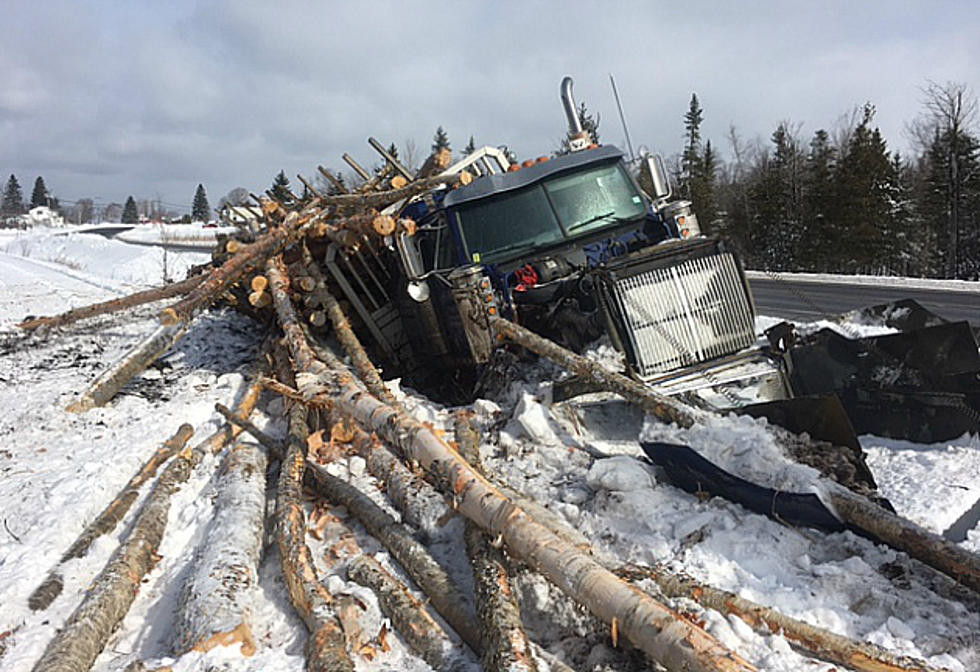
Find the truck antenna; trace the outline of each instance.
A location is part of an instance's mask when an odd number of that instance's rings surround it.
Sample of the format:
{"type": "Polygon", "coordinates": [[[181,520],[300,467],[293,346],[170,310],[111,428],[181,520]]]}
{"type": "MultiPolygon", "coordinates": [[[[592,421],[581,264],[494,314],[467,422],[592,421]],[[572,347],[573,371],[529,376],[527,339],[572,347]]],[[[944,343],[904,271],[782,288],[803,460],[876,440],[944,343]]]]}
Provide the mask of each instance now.
{"type": "Polygon", "coordinates": [[[611,73],[609,76],[616,103],[623,128],[630,156],[631,162],[635,160],[634,154],[626,121],[618,92],[614,78],[611,73]]]}

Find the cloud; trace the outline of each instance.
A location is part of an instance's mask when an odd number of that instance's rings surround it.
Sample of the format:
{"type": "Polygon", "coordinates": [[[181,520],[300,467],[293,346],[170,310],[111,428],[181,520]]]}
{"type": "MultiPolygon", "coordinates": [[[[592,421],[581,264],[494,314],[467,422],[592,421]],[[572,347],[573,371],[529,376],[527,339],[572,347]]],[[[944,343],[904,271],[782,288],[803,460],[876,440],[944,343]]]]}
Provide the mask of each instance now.
{"type": "Polygon", "coordinates": [[[312,175],[317,164],[342,169],[341,154],[348,151],[367,166],[378,159],[364,142],[368,135],[401,145],[409,138],[426,151],[436,126],[443,125],[457,150],[473,135],[478,144],[507,144],[524,157],[553,151],[565,129],[557,91],[562,75],[574,75],[576,97],[600,115],[603,141],[621,144],[623,136],[609,86],[609,73],[616,77],[633,139],[669,154],[681,149],[684,111],[694,90],[705,108],[704,136],[725,153],[727,128],[734,123],[743,137],[768,137],[782,119],[802,123],[804,136],[827,126],[854,105],[875,102],[882,131],[892,148],[906,145],[901,129],[920,109],[918,88],[927,79],[962,81],[979,91],[980,18],[968,3],[937,6],[924,2],[879,4],[776,2],[714,3],[455,2],[231,2],[117,3],[31,2],[15,0],[6,13],[5,40],[0,46],[0,143],[5,147],[3,171],[18,173],[23,183],[42,173],[53,192],[72,199],[96,193],[113,200],[162,193],[166,201],[189,204],[200,181],[215,199],[236,185],[262,190],[280,169],[312,175]]]}

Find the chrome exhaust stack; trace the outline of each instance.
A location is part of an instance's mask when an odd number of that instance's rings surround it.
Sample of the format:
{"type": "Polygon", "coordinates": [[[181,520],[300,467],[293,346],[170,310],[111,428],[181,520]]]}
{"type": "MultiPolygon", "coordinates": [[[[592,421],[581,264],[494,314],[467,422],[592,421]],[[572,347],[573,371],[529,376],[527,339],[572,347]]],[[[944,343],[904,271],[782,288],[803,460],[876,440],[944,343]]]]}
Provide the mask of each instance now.
{"type": "Polygon", "coordinates": [[[563,107],[569,125],[568,137],[569,147],[572,152],[588,148],[587,147],[594,142],[589,133],[584,130],[578,115],[578,111],[572,95],[573,81],[572,77],[566,76],[561,83],[561,99],[563,107]]]}

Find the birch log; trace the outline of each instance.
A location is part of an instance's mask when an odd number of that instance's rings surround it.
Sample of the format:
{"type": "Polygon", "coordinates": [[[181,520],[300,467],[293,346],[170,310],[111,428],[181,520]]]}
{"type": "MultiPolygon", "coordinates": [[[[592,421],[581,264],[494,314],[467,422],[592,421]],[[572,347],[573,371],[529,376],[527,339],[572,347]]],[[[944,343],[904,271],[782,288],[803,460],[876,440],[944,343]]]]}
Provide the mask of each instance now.
{"type": "Polygon", "coordinates": [[[202,282],[205,276],[203,274],[193,276],[181,281],[131,294],[127,296],[73,309],[58,315],[30,319],[17,324],[19,328],[26,330],[34,330],[41,327],[50,328],[60,327],[84,319],[100,315],[110,314],[148,303],[162,300],[190,292],[202,282]]]}
{"type": "Polygon", "coordinates": [[[764,634],[780,634],[799,649],[824,660],[862,672],[950,672],[944,668],[935,668],[918,659],[893,654],[871,643],[853,640],[819,627],[813,626],[736,595],[699,582],[689,577],[672,573],[656,567],[630,565],[617,569],[617,574],[632,581],[650,579],[669,597],[690,599],[706,607],[727,615],[737,616],[754,629],[764,634]]]}
{"type": "MultiPolygon", "coordinates": [[[[868,532],[890,546],[944,573],[975,591],[980,592],[980,555],[971,552],[891,512],[831,481],[823,480],[836,513],[842,520],[868,532]]],[[[504,319],[494,319],[493,328],[508,339],[552,360],[573,372],[587,376],[596,381],[605,389],[615,392],[665,422],[674,422],[683,427],[691,427],[696,421],[696,416],[677,402],[661,395],[624,376],[576,354],[522,327],[504,319]]],[[[801,458],[813,443],[779,428],[772,428],[776,438],[794,458],[801,458]]]]}
{"type": "Polygon", "coordinates": [[[123,518],[137,498],[141,487],[156,475],[158,468],[186,445],[193,433],[193,426],[184,423],[174,435],[164,442],[120,491],[115,497],[88,525],[63,555],[41,584],[32,593],[28,601],[29,607],[35,611],[46,609],[61,593],[63,586],[61,567],[68,561],[85,556],[92,544],[100,537],[110,533],[123,518]]]}
{"type": "MultiPolygon", "coordinates": [[[[184,450],[169,463],[155,484],[135,520],[127,537],[91,586],[82,602],[47,646],[41,658],[32,669],[36,672],[84,672],[90,668],[135,599],[143,578],[156,561],[158,548],[166,526],[171,496],[189,476],[194,467],[205,454],[219,450],[235,433],[235,429],[227,424],[191,450],[184,450]]],[[[235,409],[242,416],[249,415],[257,400],[262,387],[253,382],[235,409]]]]}
{"type": "Polygon", "coordinates": [[[292,604],[306,625],[310,633],[306,646],[306,671],[311,672],[353,672],[354,666],[346,650],[344,633],[333,611],[333,598],[318,577],[310,550],[305,541],[306,525],[302,491],[303,475],[306,468],[306,440],[309,434],[306,408],[300,404],[295,404],[289,409],[287,450],[280,469],[276,506],[277,538],[283,573],[292,604]]]}
{"type": "Polygon", "coordinates": [[[428,664],[438,671],[459,669],[459,655],[441,627],[427,612],[424,604],[414,597],[402,583],[372,558],[361,554],[348,565],[348,575],[350,579],[371,589],[377,596],[383,613],[390,618],[396,629],[415,652],[428,664]]]}
{"type": "Polygon", "coordinates": [[[140,373],[173,347],[186,331],[186,325],[158,326],[151,335],[141,341],[97,378],[77,399],[67,407],[68,412],[81,413],[105,404],[110,400],[134,377],[140,373]]]}
{"type": "MultiPolygon", "coordinates": [[[[745,671],[757,669],[702,630],[668,608],[624,582],[597,563],[589,554],[567,544],[517,506],[467,465],[461,458],[429,429],[403,412],[384,404],[317,360],[307,344],[293,307],[284,291],[274,291],[273,296],[278,318],[297,370],[297,386],[305,398],[312,399],[320,392],[331,390],[330,401],[367,428],[400,448],[411,459],[415,460],[438,481],[446,484],[461,513],[507,545],[512,555],[528,564],[655,660],[670,670],[693,672],[705,670],[745,671]]],[[[268,276],[272,285],[283,284],[277,265],[270,263],[268,276]],[[278,283],[272,276],[273,272],[280,275],[278,283]]]]}
{"type": "Polygon", "coordinates": [[[258,588],[258,567],[261,558],[266,499],[266,455],[259,447],[248,443],[239,443],[226,454],[219,472],[218,491],[214,516],[189,578],[185,584],[177,613],[175,653],[181,655],[190,650],[207,651],[217,646],[240,644],[240,652],[249,657],[258,649],[252,633],[252,612],[258,588]]]}
{"type": "MultiPolygon", "coordinates": [[[[520,615],[520,610],[501,551],[493,547],[483,531],[471,521],[467,521],[464,534],[466,546],[474,577],[477,613],[482,625],[483,665],[488,672],[536,672],[537,667],[520,615]]],[[[474,422],[472,412],[460,411],[455,415],[455,434],[460,453],[480,474],[484,474],[479,453],[480,433],[474,422]]]]}

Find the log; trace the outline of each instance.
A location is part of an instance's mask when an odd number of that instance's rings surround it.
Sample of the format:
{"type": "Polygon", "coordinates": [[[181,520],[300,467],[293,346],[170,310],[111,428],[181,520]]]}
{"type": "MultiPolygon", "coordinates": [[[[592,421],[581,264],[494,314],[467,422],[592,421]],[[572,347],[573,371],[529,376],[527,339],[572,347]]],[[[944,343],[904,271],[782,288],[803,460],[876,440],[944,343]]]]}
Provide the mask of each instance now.
{"type": "Polygon", "coordinates": [[[232,411],[220,403],[215,403],[215,410],[220,414],[229,422],[247,432],[269,451],[269,456],[275,459],[280,459],[286,453],[282,442],[273,438],[255,426],[250,420],[236,416],[232,411]]]}
{"type": "Polygon", "coordinates": [[[383,544],[429,598],[432,605],[469,647],[478,653],[481,649],[479,629],[475,627],[475,618],[470,601],[435,560],[424,546],[414,539],[410,532],[354,486],[330,474],[320,465],[311,462],[308,466],[312,486],[318,494],[335,503],[344,505],[364,526],[370,534],[383,544]]]}
{"type": "Polygon", "coordinates": [[[322,196],[319,200],[324,205],[330,205],[343,207],[380,208],[431,190],[441,185],[452,187],[460,183],[461,175],[438,175],[422,179],[416,179],[400,189],[394,189],[366,194],[344,194],[329,196],[322,196]]]}
{"type": "Polygon", "coordinates": [[[452,154],[449,149],[443,148],[428,156],[416,175],[416,179],[425,179],[442,172],[452,164],[452,154]]]}
{"type": "Polygon", "coordinates": [[[99,376],[66,410],[73,413],[81,413],[105,404],[110,400],[134,377],[139,374],[174,346],[187,330],[188,324],[160,325],[147,337],[138,343],[128,352],[99,376]]]}
{"type": "Polygon", "coordinates": [[[721,590],[699,582],[690,577],[669,572],[659,567],[628,565],[616,570],[617,575],[634,582],[650,578],[667,597],[690,599],[706,607],[727,615],[737,616],[754,629],[765,635],[780,634],[798,649],[829,662],[863,672],[950,672],[944,668],[935,668],[920,660],[893,654],[872,643],[856,641],[819,627],[810,625],[727,591],[721,590]]]}
{"type": "Polygon", "coordinates": [[[190,292],[204,280],[205,275],[195,275],[182,281],[134,293],[127,296],[73,309],[55,316],[34,318],[21,322],[17,326],[22,329],[30,331],[41,327],[50,328],[60,327],[84,319],[100,315],[110,314],[148,303],[166,299],[190,292]]]}
{"type": "Polygon", "coordinates": [[[252,444],[240,443],[227,452],[219,471],[218,492],[213,519],[182,593],[176,616],[174,653],[179,656],[191,650],[208,651],[217,646],[231,646],[239,644],[242,655],[251,656],[258,649],[252,631],[252,614],[258,590],[258,571],[263,542],[263,523],[265,515],[266,457],[262,450],[252,444]]]}
{"type": "MultiPolygon", "coordinates": [[[[128,611],[137,594],[143,578],[156,561],[158,548],[167,524],[171,496],[190,475],[193,469],[207,452],[217,452],[236,432],[230,425],[225,425],[191,450],[185,450],[170,461],[153,487],[125,539],[86,593],[86,597],[47,646],[41,658],[32,669],[36,672],[84,672],[89,670],[111,635],[128,611]]],[[[241,416],[247,416],[254,407],[262,387],[254,382],[235,408],[241,416]]]]}
{"type": "Polygon", "coordinates": [[[30,595],[28,603],[31,610],[36,611],[46,609],[60,594],[63,588],[62,565],[74,559],[84,557],[93,543],[100,537],[110,533],[124,517],[138,496],[140,488],[149,480],[153,478],[161,465],[165,463],[186,445],[193,433],[193,427],[185,422],[175,434],[164,442],[100,513],[90,522],[63,555],[41,584],[30,595]]]}
{"type": "Polygon", "coordinates": [[[317,170],[330,182],[334,189],[336,191],[341,194],[345,194],[349,193],[347,187],[331,172],[322,166],[317,166],[317,170]]]}
{"type": "MultiPolygon", "coordinates": [[[[464,534],[467,552],[473,570],[477,615],[482,625],[483,665],[488,672],[536,672],[537,666],[531,652],[531,647],[521,619],[520,610],[501,551],[493,547],[483,531],[471,521],[467,521],[464,534]]],[[[479,453],[481,435],[473,419],[473,412],[460,411],[455,414],[455,436],[460,455],[471,464],[478,473],[484,474],[479,453]]]]}
{"type": "MultiPolygon", "coordinates": [[[[845,522],[866,531],[881,541],[936,569],[975,591],[980,593],[980,556],[880,507],[875,503],[827,479],[822,480],[838,517],[845,522]]],[[[576,354],[505,319],[493,318],[492,328],[504,337],[556,362],[574,373],[595,380],[602,388],[616,393],[665,422],[674,422],[683,427],[691,427],[699,417],[679,402],[665,397],[624,376],[576,354]]],[[[806,454],[818,451],[822,445],[773,426],[770,430],[791,457],[805,461],[806,454]]]]}
{"type": "MultiPolygon", "coordinates": [[[[353,672],[354,666],[346,650],[344,632],[333,612],[334,598],[318,578],[311,552],[305,541],[306,526],[302,489],[303,475],[306,469],[306,440],[309,434],[306,408],[300,404],[294,404],[288,413],[288,429],[287,452],[280,469],[276,506],[277,538],[283,574],[292,604],[310,632],[306,647],[306,669],[310,672],[353,672]]],[[[270,276],[270,283],[274,288],[277,281],[270,276]]]]}
{"type": "Polygon", "coordinates": [[[377,596],[382,610],[408,644],[424,661],[437,670],[450,670],[459,669],[460,662],[458,654],[442,628],[427,612],[424,604],[412,595],[402,583],[370,556],[360,555],[348,565],[348,578],[371,589],[377,596]]]}

